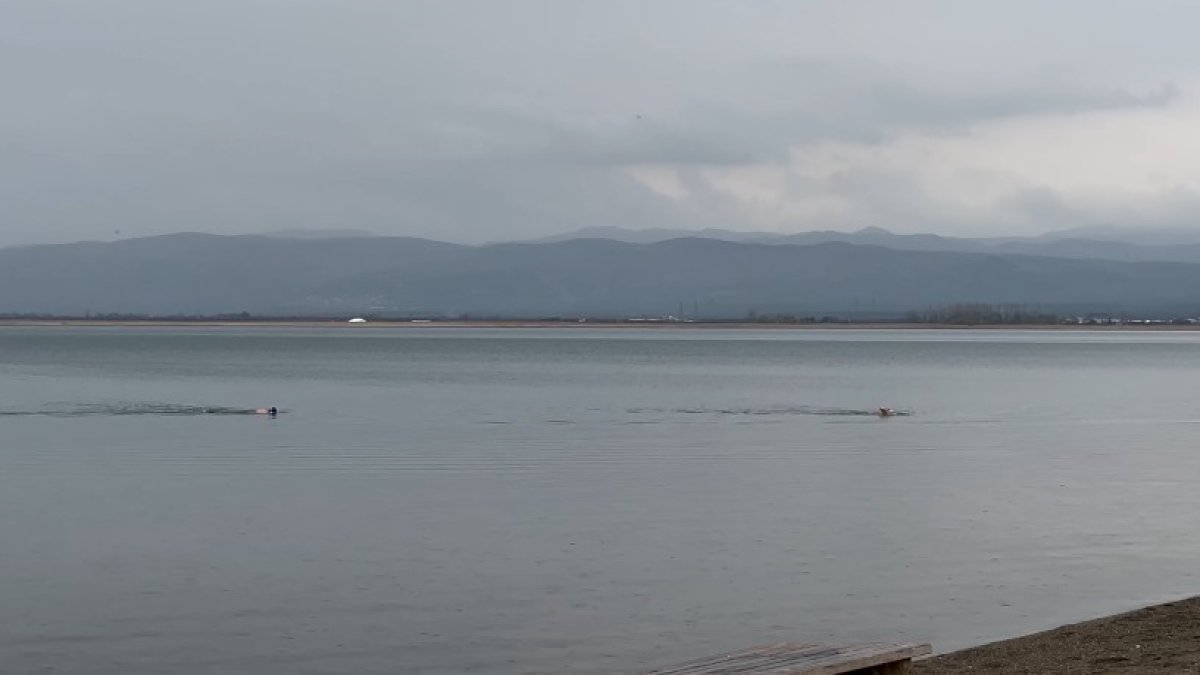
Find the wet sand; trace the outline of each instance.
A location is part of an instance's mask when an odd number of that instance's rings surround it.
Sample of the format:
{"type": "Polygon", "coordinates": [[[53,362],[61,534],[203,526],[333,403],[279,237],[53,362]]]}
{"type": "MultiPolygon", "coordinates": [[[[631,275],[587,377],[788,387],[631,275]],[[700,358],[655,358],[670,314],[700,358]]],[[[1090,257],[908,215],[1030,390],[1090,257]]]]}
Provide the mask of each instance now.
{"type": "Polygon", "coordinates": [[[945,675],[963,673],[1041,674],[1046,673],[1109,673],[1132,674],[1155,673],[1200,673],[1200,596],[1145,608],[1131,612],[1070,625],[1043,632],[938,656],[915,663],[912,672],[916,675],[945,675]]]}

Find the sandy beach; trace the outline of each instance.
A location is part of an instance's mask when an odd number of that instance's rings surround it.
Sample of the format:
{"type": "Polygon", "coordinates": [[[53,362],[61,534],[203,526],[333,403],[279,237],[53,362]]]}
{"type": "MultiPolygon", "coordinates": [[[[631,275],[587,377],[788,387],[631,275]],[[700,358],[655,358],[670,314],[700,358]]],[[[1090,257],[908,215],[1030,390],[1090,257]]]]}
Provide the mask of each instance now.
{"type": "Polygon", "coordinates": [[[1126,613],[1064,626],[1051,630],[934,657],[915,663],[912,671],[918,675],[946,675],[964,673],[1042,674],[1049,673],[1109,673],[1132,674],[1155,673],[1200,673],[1200,596],[1149,607],[1126,613]]]}

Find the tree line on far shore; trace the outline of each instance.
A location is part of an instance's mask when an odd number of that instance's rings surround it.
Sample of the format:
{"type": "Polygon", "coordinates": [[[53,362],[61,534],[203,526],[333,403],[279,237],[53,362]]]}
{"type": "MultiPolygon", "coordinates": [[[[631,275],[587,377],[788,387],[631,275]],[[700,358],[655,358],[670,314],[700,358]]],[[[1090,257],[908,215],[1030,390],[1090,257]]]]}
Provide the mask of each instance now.
{"type": "Polygon", "coordinates": [[[1023,305],[1014,304],[960,303],[918,311],[911,311],[906,316],[906,321],[910,323],[965,325],[1035,325],[1060,323],[1061,318],[1056,314],[1029,309],[1023,305]]]}
{"type": "Polygon", "coordinates": [[[1028,310],[1021,305],[996,305],[984,303],[964,303],[909,312],[902,317],[825,314],[818,316],[782,312],[770,313],[751,310],[743,317],[697,317],[685,319],[673,315],[660,317],[634,316],[521,316],[465,314],[447,315],[405,315],[387,313],[329,314],[263,314],[247,312],[204,314],[87,313],[80,315],[67,315],[47,313],[0,313],[0,320],[131,322],[150,321],[173,322],[281,322],[344,321],[353,316],[359,316],[371,321],[400,321],[509,322],[574,323],[579,322],[600,323],[651,322],[795,324],[921,323],[926,324],[980,325],[1051,324],[1061,322],[1056,314],[1028,310]]]}
{"type": "Polygon", "coordinates": [[[282,314],[239,312],[206,314],[88,313],[79,315],[30,312],[0,312],[0,321],[148,322],[343,322],[352,317],[362,317],[369,321],[392,322],[521,323],[575,323],[608,324],[635,323],[771,324],[914,324],[979,326],[996,325],[1106,324],[1153,323],[1196,324],[1198,319],[1146,320],[1123,319],[1108,315],[1089,314],[1085,317],[1067,317],[1018,304],[960,303],[906,312],[903,316],[855,313],[812,315],[783,312],[763,312],[752,309],[740,317],[713,317],[697,316],[685,318],[673,315],[583,316],[519,316],[496,314],[414,314],[387,312],[375,312],[335,314],[282,314]]]}

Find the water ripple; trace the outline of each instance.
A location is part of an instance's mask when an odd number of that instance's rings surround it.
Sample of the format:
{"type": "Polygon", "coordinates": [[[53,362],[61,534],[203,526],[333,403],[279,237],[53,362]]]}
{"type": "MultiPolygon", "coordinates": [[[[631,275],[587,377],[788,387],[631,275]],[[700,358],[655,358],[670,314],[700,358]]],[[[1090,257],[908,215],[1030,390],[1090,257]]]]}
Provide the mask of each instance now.
{"type": "MultiPolygon", "coordinates": [[[[707,408],[703,407],[689,408],[631,408],[626,411],[631,414],[655,413],[727,415],[802,415],[825,416],[880,416],[880,408],[865,409],[816,407],[808,406],[778,406],[776,407],[744,408],[707,408]]],[[[911,416],[915,412],[905,409],[892,409],[889,416],[911,416]]]]}
{"type": "MultiPolygon", "coordinates": [[[[124,416],[148,415],[165,416],[239,415],[265,414],[266,408],[245,408],[222,406],[189,405],[166,403],[122,403],[50,404],[39,409],[31,410],[0,410],[0,417],[23,417],[32,416],[55,417],[124,416]]],[[[286,412],[280,409],[279,413],[286,412]]]]}

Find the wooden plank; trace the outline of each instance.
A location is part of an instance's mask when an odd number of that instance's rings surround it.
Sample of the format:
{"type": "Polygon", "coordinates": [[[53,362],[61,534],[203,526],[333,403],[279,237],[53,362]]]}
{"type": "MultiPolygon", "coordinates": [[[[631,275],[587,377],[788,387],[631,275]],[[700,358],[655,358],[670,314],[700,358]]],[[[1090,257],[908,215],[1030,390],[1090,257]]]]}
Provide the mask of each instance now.
{"type": "Polygon", "coordinates": [[[689,675],[693,673],[720,672],[717,668],[746,663],[755,658],[798,652],[808,649],[820,649],[821,645],[790,643],[778,643],[757,646],[733,652],[714,655],[675,665],[665,669],[650,671],[654,675],[689,675]]]}
{"type": "Polygon", "coordinates": [[[861,650],[856,654],[848,654],[840,660],[828,660],[808,670],[795,671],[797,675],[801,673],[808,675],[836,675],[869,668],[910,662],[912,658],[932,654],[931,646],[927,644],[908,644],[898,645],[876,644],[876,650],[861,650]]]}
{"type": "Polygon", "coordinates": [[[650,675],[833,675],[874,668],[905,664],[915,657],[930,654],[932,650],[929,644],[866,643],[834,646],[805,643],[773,643],[698,659],[662,669],[650,671],[650,675]]]}

